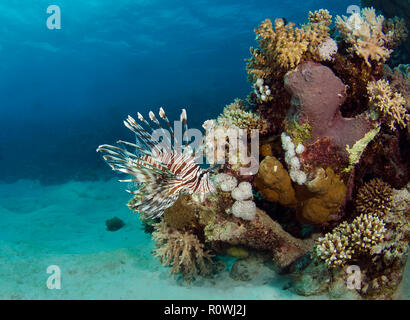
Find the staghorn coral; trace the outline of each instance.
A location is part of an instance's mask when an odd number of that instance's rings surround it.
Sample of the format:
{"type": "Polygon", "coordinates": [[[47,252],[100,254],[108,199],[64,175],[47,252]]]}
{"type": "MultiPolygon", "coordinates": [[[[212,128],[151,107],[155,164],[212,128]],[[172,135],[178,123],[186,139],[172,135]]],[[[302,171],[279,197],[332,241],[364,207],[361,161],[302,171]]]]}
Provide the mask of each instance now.
{"type": "Polygon", "coordinates": [[[396,125],[405,128],[410,118],[405,107],[406,102],[400,93],[394,92],[391,88],[389,82],[384,79],[382,79],[375,82],[369,82],[367,87],[370,105],[370,111],[373,117],[378,118],[380,117],[382,122],[386,123],[392,131],[397,130],[396,125]]]}
{"type": "Polygon", "coordinates": [[[383,29],[384,18],[382,15],[376,16],[375,8],[363,8],[360,13],[354,13],[349,17],[344,16],[336,18],[336,26],[343,38],[345,42],[349,44],[348,52],[353,53],[364,59],[367,65],[371,68],[371,61],[384,62],[389,58],[392,51],[387,48],[388,44],[392,37],[392,33],[384,34],[383,29]]]}
{"type": "Polygon", "coordinates": [[[217,125],[225,128],[236,127],[248,130],[248,134],[253,129],[259,130],[259,134],[266,134],[268,129],[268,125],[266,120],[262,119],[258,114],[248,110],[246,110],[245,101],[239,99],[235,99],[234,102],[228,105],[224,108],[223,112],[217,119],[217,125]]]}
{"type": "Polygon", "coordinates": [[[392,70],[389,66],[385,65],[384,68],[384,77],[389,83],[391,88],[402,95],[406,102],[405,106],[408,112],[410,112],[410,65],[404,65],[402,64],[392,70]]]}
{"type": "Polygon", "coordinates": [[[373,247],[382,242],[386,231],[385,225],[382,219],[374,215],[362,214],[354,219],[352,223],[344,222],[336,227],[331,233],[327,233],[324,237],[317,240],[314,250],[313,255],[325,261],[328,267],[332,268],[345,265],[349,261],[362,254],[370,254],[373,247]]]}
{"type": "Polygon", "coordinates": [[[376,215],[380,217],[384,217],[390,212],[392,203],[392,196],[393,192],[392,188],[388,184],[377,178],[367,183],[359,189],[355,203],[357,211],[364,214],[372,214],[376,215]]]}
{"type": "MultiPolygon", "coordinates": [[[[325,42],[331,40],[329,33],[332,21],[332,17],[327,10],[321,9],[314,12],[309,12],[309,22],[300,28],[295,28],[295,24],[291,23],[286,24],[284,20],[280,18],[276,19],[274,24],[275,29],[270,19],[265,19],[255,31],[259,45],[259,49],[249,48],[252,56],[248,61],[247,70],[253,83],[258,79],[269,79],[275,74],[295,68],[301,61],[303,56],[308,52],[315,57],[320,57],[319,46],[325,42]]],[[[328,54],[334,51],[334,47],[332,42],[331,50],[328,54]]]]}
{"type": "Polygon", "coordinates": [[[168,226],[164,221],[154,225],[155,230],[151,236],[156,243],[154,251],[154,257],[158,258],[161,263],[166,266],[172,266],[169,273],[177,275],[181,273],[184,279],[189,282],[197,275],[204,276],[209,275],[212,262],[212,256],[209,251],[204,248],[204,244],[200,242],[198,238],[194,234],[187,232],[181,232],[168,226]]]}

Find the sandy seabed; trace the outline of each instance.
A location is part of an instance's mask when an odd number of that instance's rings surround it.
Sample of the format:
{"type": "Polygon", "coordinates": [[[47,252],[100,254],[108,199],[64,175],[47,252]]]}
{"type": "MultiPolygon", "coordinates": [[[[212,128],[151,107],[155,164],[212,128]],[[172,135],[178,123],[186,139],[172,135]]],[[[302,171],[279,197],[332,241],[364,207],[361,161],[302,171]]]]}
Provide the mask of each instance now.
{"type": "MultiPolygon", "coordinates": [[[[228,269],[212,278],[198,280],[189,285],[184,284],[168,274],[168,268],[163,267],[152,256],[153,243],[149,235],[144,232],[137,216],[131,213],[126,206],[129,196],[117,180],[85,182],[69,182],[61,185],[43,186],[35,181],[21,180],[12,184],[0,184],[0,299],[301,299],[305,298],[283,289],[289,280],[267,269],[251,282],[236,281],[230,278],[228,269]],[[49,275],[46,271],[50,265],[57,265],[61,271],[61,289],[49,290],[46,285],[49,275]],[[119,217],[126,223],[125,227],[115,232],[107,232],[104,221],[115,216],[119,217]]],[[[410,277],[406,275],[401,291],[401,298],[410,298],[410,277]]]]}

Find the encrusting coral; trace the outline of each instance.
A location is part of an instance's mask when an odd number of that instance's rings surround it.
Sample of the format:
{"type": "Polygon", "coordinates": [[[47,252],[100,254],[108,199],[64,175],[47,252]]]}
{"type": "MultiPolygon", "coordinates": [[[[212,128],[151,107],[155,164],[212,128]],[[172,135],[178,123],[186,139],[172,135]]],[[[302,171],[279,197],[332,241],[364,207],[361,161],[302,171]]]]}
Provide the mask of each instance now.
{"type": "Polygon", "coordinates": [[[371,67],[371,61],[384,62],[390,57],[392,50],[388,49],[388,45],[389,41],[392,41],[392,33],[390,32],[386,34],[383,31],[383,25],[385,18],[381,15],[377,16],[374,8],[363,8],[360,13],[354,13],[349,17],[342,17],[338,16],[336,19],[336,25],[343,38],[351,46],[347,49],[350,53],[354,53],[363,58],[368,66],[371,67]]]}
{"type": "Polygon", "coordinates": [[[371,111],[376,118],[381,117],[384,122],[388,125],[391,130],[397,130],[396,125],[400,127],[406,127],[410,117],[405,107],[406,102],[400,93],[394,92],[391,88],[389,82],[384,79],[382,79],[375,82],[369,82],[367,89],[370,103],[371,111]]]}
{"type": "Polygon", "coordinates": [[[154,225],[155,229],[152,235],[153,240],[156,242],[154,252],[154,256],[159,259],[162,264],[166,266],[172,266],[170,270],[171,274],[181,274],[186,281],[191,281],[195,276],[199,275],[204,276],[209,275],[211,271],[210,266],[212,263],[212,256],[209,251],[204,248],[204,245],[195,235],[188,232],[181,232],[168,226],[164,220],[159,223],[154,225]]]}

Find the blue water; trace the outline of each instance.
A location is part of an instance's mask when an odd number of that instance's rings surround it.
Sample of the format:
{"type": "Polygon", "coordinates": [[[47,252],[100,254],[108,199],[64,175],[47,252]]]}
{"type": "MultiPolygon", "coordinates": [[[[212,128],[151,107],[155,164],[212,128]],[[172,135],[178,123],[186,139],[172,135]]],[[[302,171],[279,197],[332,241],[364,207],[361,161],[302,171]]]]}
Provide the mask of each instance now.
{"type": "Polygon", "coordinates": [[[95,147],[103,142],[111,142],[120,137],[127,137],[128,133],[121,121],[128,115],[164,107],[172,118],[176,117],[182,107],[187,109],[191,125],[199,128],[203,121],[219,114],[224,106],[237,97],[245,98],[250,89],[246,76],[244,59],[249,58],[249,47],[255,45],[253,29],[265,18],[285,17],[289,21],[304,23],[310,10],[326,8],[334,15],[345,14],[348,6],[359,1],[289,0],[280,1],[220,0],[195,1],[77,0],[57,1],[7,0],[0,3],[0,127],[0,181],[12,182],[22,178],[37,179],[46,184],[60,183],[74,179],[83,180],[95,179],[111,174],[95,152],[95,147]],[[47,8],[52,3],[61,8],[61,30],[49,30],[46,26],[47,8]]]}
{"type": "Polygon", "coordinates": [[[199,128],[204,120],[215,118],[227,104],[237,97],[245,98],[250,89],[245,68],[245,59],[249,57],[249,46],[256,45],[253,30],[264,18],[282,17],[297,23],[306,22],[308,11],[323,8],[328,8],[333,16],[345,14],[348,6],[359,1],[291,0],[274,1],[270,0],[197,0],[193,1],[137,0],[9,0],[0,2],[0,274],[0,299],[94,299],[98,298],[131,299],[200,299],[298,299],[302,298],[283,289],[287,280],[266,269],[252,284],[230,280],[227,270],[214,279],[187,287],[168,275],[168,270],[150,256],[153,245],[149,234],[144,233],[137,216],[130,214],[125,204],[129,198],[95,150],[99,144],[130,138],[129,131],[123,127],[122,121],[128,114],[133,115],[164,107],[170,119],[176,118],[182,108],[187,108],[190,125],[199,128]],[[59,265],[63,271],[62,290],[48,290],[45,284],[48,276],[46,270],[49,265],[59,265]],[[50,30],[46,28],[47,8],[51,3],[61,7],[61,30],[50,30]],[[106,232],[104,221],[115,216],[125,220],[126,227],[115,233],[106,232]]]}

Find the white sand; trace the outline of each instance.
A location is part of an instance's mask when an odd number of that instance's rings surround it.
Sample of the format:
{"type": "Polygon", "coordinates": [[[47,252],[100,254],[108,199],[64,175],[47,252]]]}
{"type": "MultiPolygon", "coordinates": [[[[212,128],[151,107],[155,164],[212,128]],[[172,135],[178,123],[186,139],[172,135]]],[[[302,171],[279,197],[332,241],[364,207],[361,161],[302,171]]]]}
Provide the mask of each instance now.
{"type": "MultiPolygon", "coordinates": [[[[168,275],[168,269],[160,265],[151,255],[153,244],[149,234],[144,233],[138,217],[130,212],[126,206],[129,196],[124,190],[124,186],[115,180],[103,182],[72,182],[55,186],[43,186],[33,181],[22,181],[12,184],[0,184],[0,299],[304,299],[283,288],[288,281],[266,268],[259,277],[250,282],[242,282],[231,279],[227,270],[210,279],[201,279],[188,286],[168,275]],[[57,265],[62,270],[61,290],[49,290],[45,283],[50,275],[45,271],[49,265],[57,265]],[[106,232],[105,221],[115,216],[121,218],[126,223],[125,227],[115,232],[106,232]]],[[[408,278],[401,290],[401,298],[408,298],[408,278]]]]}
{"type": "Polygon", "coordinates": [[[212,279],[204,279],[187,286],[169,275],[168,269],[161,266],[151,255],[153,244],[149,234],[145,234],[137,216],[131,214],[125,204],[130,196],[123,190],[124,186],[115,180],[104,182],[72,182],[56,186],[42,186],[32,181],[20,181],[15,184],[0,184],[0,299],[298,299],[303,298],[281,288],[286,284],[286,279],[280,277],[271,271],[251,282],[232,281],[227,270],[212,279]],[[49,265],[56,265],[60,267],[62,274],[61,290],[47,290],[46,281],[50,275],[45,272],[49,265]],[[105,228],[105,221],[115,216],[125,220],[126,226],[118,231],[109,233],[105,228]]]}

